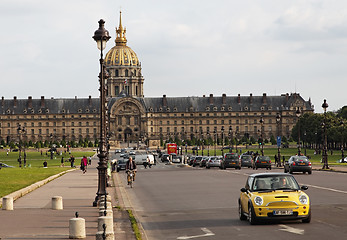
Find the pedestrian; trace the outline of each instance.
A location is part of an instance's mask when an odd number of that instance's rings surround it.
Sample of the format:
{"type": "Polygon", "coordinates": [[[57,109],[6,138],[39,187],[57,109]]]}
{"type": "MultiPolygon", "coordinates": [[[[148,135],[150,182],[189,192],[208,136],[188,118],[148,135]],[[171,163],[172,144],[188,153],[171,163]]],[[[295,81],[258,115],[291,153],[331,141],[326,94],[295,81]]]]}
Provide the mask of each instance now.
{"type": "Polygon", "coordinates": [[[64,167],[64,157],[62,157],[61,160],[61,167],[64,167]]]}
{"type": "Polygon", "coordinates": [[[43,162],[43,167],[46,168],[47,168],[48,164],[46,160],[43,162]]]}
{"type": "Polygon", "coordinates": [[[86,174],[87,169],[88,161],[86,157],[87,156],[83,156],[83,158],[81,160],[81,169],[84,175],[85,172],[86,174]]]}
{"type": "Polygon", "coordinates": [[[151,165],[149,156],[147,155],[146,161],[148,166],[149,166],[150,169],[151,167],[151,165]]]}
{"type": "Polygon", "coordinates": [[[89,156],[89,160],[88,164],[91,165],[92,158],[90,157],[92,156],[89,156]]]}
{"type": "Polygon", "coordinates": [[[9,154],[9,149],[7,149],[7,157],[9,154]]]}
{"type": "Polygon", "coordinates": [[[76,167],[74,165],[75,159],[73,155],[72,154],[70,158],[71,168],[76,167]]]}
{"type": "Polygon", "coordinates": [[[134,181],[135,181],[136,171],[137,169],[136,165],[131,156],[130,156],[128,161],[126,163],[126,172],[130,171],[128,170],[132,170],[134,171],[133,180],[134,181]]]}

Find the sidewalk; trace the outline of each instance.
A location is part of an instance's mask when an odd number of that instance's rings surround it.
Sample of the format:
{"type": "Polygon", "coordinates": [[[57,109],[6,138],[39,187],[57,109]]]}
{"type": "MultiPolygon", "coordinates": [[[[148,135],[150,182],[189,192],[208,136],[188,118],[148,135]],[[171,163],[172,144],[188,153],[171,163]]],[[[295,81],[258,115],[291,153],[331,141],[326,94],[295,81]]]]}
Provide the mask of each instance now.
{"type": "MultiPolygon", "coordinates": [[[[14,210],[10,211],[0,210],[0,240],[29,239],[69,239],[69,219],[74,218],[77,211],[80,217],[85,219],[87,240],[96,239],[99,211],[99,207],[91,207],[96,195],[98,182],[98,172],[96,168],[98,159],[93,157],[92,166],[89,166],[87,173],[83,174],[78,168],[63,175],[38,188],[34,186],[35,190],[14,201],[14,210]],[[53,196],[62,196],[64,210],[51,210],[51,200],[53,196]]],[[[131,226],[127,212],[118,208],[113,208],[115,239],[120,240],[135,239],[131,226]]],[[[108,187],[107,190],[112,199],[112,205],[117,206],[118,202],[115,189],[114,187],[108,187]]],[[[65,170],[71,170],[67,166],[65,170]]]]}

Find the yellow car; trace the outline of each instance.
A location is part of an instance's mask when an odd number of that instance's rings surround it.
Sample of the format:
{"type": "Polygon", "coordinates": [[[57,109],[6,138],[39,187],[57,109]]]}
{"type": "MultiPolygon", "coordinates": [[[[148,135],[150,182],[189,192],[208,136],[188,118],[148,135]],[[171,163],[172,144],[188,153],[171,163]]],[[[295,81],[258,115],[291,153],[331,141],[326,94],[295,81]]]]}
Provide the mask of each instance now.
{"type": "Polygon", "coordinates": [[[301,220],[305,223],[309,223],[311,220],[311,211],[309,198],[307,194],[302,191],[307,190],[307,186],[300,187],[295,178],[291,174],[283,173],[260,173],[258,174],[253,174],[248,177],[245,187],[241,188],[241,192],[239,200],[239,216],[240,220],[248,220],[252,225],[264,220],[301,220]]]}

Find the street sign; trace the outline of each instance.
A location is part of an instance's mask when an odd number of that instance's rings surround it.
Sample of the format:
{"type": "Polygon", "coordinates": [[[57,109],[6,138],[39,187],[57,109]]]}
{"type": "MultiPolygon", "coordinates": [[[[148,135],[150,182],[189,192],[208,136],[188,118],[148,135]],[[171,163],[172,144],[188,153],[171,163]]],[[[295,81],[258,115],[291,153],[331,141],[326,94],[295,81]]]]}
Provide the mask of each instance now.
{"type": "Polygon", "coordinates": [[[280,147],[281,145],[281,136],[277,136],[277,147],[280,147]]]}

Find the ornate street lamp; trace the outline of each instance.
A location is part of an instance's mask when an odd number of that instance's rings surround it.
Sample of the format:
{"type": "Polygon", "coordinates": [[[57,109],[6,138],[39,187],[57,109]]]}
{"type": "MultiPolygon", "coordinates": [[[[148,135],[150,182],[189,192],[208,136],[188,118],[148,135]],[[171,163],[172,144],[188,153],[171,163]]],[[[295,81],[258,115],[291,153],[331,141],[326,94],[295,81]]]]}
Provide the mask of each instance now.
{"type": "MultiPolygon", "coordinates": [[[[18,160],[20,163],[21,165],[21,158],[22,144],[22,140],[21,136],[26,133],[26,131],[25,127],[22,127],[21,124],[18,124],[17,132],[18,134],[18,144],[19,152],[19,156],[18,160]]],[[[25,161],[26,159],[25,146],[24,148],[24,155],[25,161]]]]}
{"type": "Polygon", "coordinates": [[[229,151],[231,154],[232,150],[231,146],[232,142],[231,144],[232,138],[231,140],[232,136],[232,126],[229,126],[229,134],[228,132],[229,138],[229,151]]]}
{"type": "Polygon", "coordinates": [[[306,141],[305,143],[306,139],[307,134],[305,130],[304,133],[303,143],[304,147],[304,153],[305,157],[307,154],[306,147],[307,143],[306,141]]]}
{"type": "Polygon", "coordinates": [[[342,137],[341,142],[341,148],[342,162],[344,162],[344,121],[345,120],[341,119],[340,124],[342,126],[342,130],[341,139],[342,137]]]}
{"type": "Polygon", "coordinates": [[[214,141],[215,139],[214,144],[214,156],[216,156],[216,152],[217,138],[217,132],[215,128],[214,133],[214,141]]]}
{"type": "Polygon", "coordinates": [[[281,156],[280,152],[281,142],[280,143],[281,136],[280,127],[281,117],[280,113],[277,113],[276,117],[277,129],[278,133],[277,134],[278,138],[277,142],[278,150],[278,154],[277,152],[278,156],[277,155],[278,159],[277,163],[280,168],[281,166],[281,156]]]}
{"type": "Polygon", "coordinates": [[[328,105],[326,101],[326,99],[324,99],[324,101],[322,105],[322,107],[324,110],[324,120],[323,124],[324,132],[323,152],[322,151],[323,168],[324,169],[329,169],[328,162],[327,145],[327,135],[326,118],[326,111],[328,107],[328,105]]]}
{"type": "Polygon", "coordinates": [[[221,130],[222,144],[222,156],[224,156],[224,126],[222,126],[221,130]]]}
{"type": "Polygon", "coordinates": [[[106,46],[106,42],[111,38],[108,31],[104,27],[105,22],[102,18],[99,22],[99,27],[94,33],[93,39],[97,42],[97,47],[100,51],[100,71],[99,75],[100,89],[99,88],[100,94],[100,130],[99,151],[98,158],[99,156],[98,168],[97,166],[98,172],[98,186],[97,195],[94,202],[93,201],[93,206],[97,206],[97,202],[100,196],[107,195],[106,189],[107,181],[107,161],[106,136],[106,112],[105,103],[106,99],[105,85],[105,81],[107,78],[107,73],[106,69],[104,65],[103,52],[106,46]]]}
{"type": "Polygon", "coordinates": [[[296,112],[295,113],[297,117],[298,129],[298,154],[300,157],[301,153],[301,149],[300,134],[300,120],[301,112],[300,108],[297,108],[296,112]]]}
{"type": "Polygon", "coordinates": [[[210,139],[210,134],[208,129],[207,132],[207,142],[208,146],[207,144],[208,148],[208,158],[210,155],[209,151],[210,139]]]}
{"type": "Polygon", "coordinates": [[[200,135],[200,139],[201,145],[202,151],[201,149],[202,153],[202,156],[204,156],[204,140],[203,131],[204,130],[200,129],[201,130],[200,135]]]}
{"type": "Polygon", "coordinates": [[[198,140],[198,131],[197,128],[195,132],[196,146],[196,156],[198,156],[198,143],[199,145],[198,140]]]}
{"type": "Polygon", "coordinates": [[[261,146],[262,146],[261,150],[262,156],[264,156],[264,152],[263,147],[264,149],[263,133],[263,127],[264,121],[262,116],[259,121],[261,125],[261,146]]]}

